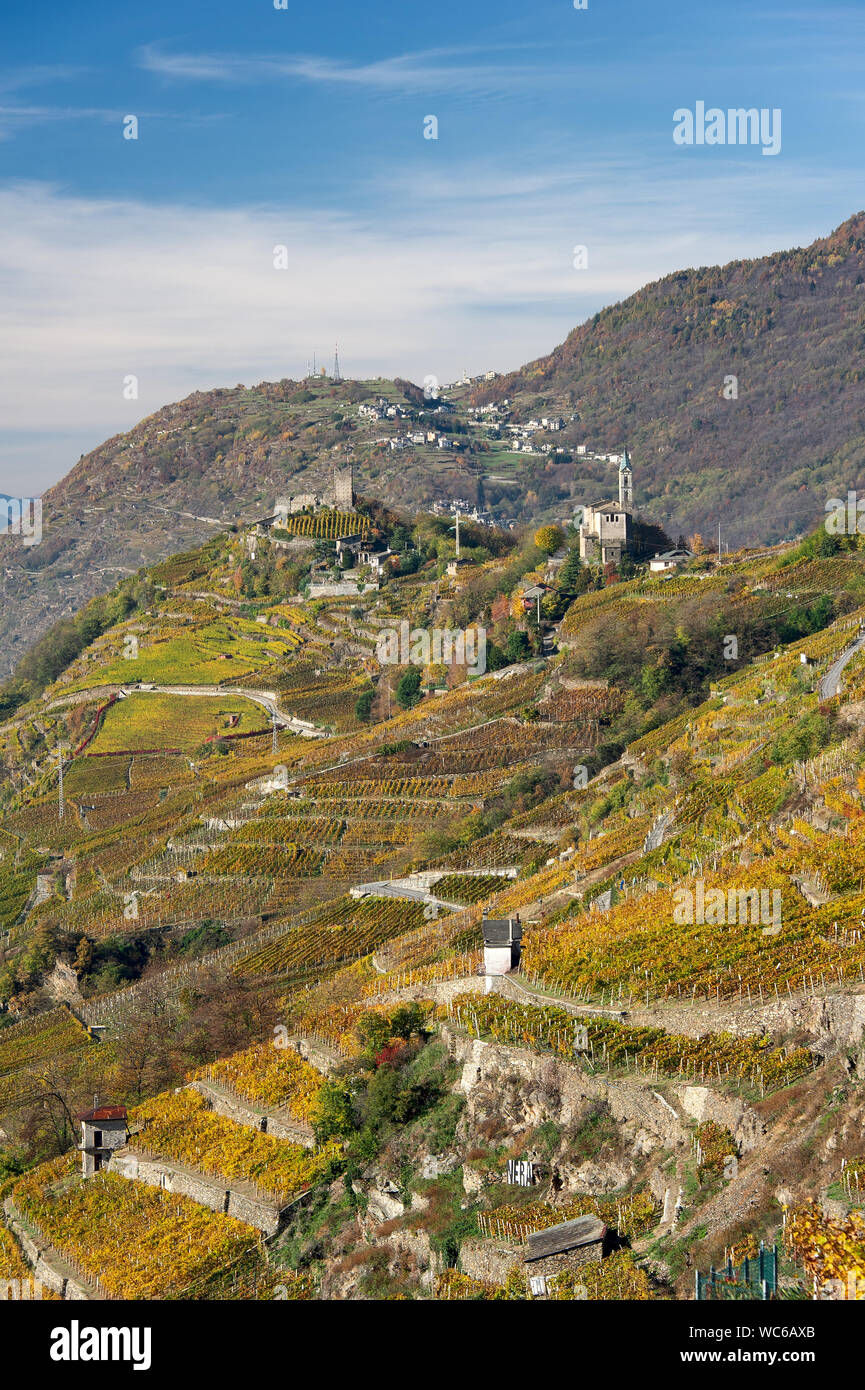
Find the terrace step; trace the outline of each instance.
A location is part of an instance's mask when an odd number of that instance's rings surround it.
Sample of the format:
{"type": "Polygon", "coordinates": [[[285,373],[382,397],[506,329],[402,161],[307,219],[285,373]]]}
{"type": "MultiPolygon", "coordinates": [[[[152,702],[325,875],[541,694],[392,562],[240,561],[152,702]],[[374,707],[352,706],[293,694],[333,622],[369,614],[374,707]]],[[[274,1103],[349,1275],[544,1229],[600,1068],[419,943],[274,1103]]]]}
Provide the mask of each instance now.
{"type": "Polygon", "coordinates": [[[107,1170],[129,1181],[140,1182],[167,1192],[182,1195],[213,1211],[230,1216],[270,1236],[277,1234],[283,1227],[289,1209],[300,1197],[284,1203],[268,1198],[251,1182],[208,1174],[199,1169],[157,1156],[140,1152],[130,1145],[113,1151],[107,1170]]]}
{"type": "Polygon", "coordinates": [[[190,1088],[196,1090],[209,1101],[212,1109],[217,1113],[245,1127],[266,1133],[272,1137],[288,1140],[308,1148],[315,1148],[315,1139],[312,1127],[292,1116],[287,1106],[268,1108],[257,1104],[215,1081],[198,1079],[190,1083],[190,1088]]]}
{"type": "Polygon", "coordinates": [[[34,1280],[69,1301],[98,1301],[102,1296],[95,1287],[40,1235],[27,1230],[26,1219],[17,1209],[12,1198],[8,1196],[2,1205],[6,1223],[19,1244],[26,1261],[33,1271],[34,1280]]]}
{"type": "Polygon", "coordinates": [[[803,875],[793,875],[790,880],[798,889],[807,902],[814,907],[825,905],[832,900],[833,895],[824,891],[803,875]]]}
{"type": "Polygon", "coordinates": [[[301,1034],[295,1034],[288,1038],[289,1045],[295,1048],[301,1057],[316,1069],[327,1075],[346,1060],[333,1048],[316,1038],[301,1034]]]}

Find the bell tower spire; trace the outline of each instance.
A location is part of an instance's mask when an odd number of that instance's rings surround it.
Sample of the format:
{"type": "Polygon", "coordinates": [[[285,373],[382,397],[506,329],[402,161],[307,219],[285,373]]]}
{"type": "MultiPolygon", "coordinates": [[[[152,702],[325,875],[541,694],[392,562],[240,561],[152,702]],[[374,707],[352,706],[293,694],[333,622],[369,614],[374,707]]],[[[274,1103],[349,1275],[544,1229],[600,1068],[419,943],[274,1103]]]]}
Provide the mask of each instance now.
{"type": "Polygon", "coordinates": [[[633,474],[629,454],[626,446],[619,465],[619,503],[624,510],[631,511],[633,507],[633,474]]]}

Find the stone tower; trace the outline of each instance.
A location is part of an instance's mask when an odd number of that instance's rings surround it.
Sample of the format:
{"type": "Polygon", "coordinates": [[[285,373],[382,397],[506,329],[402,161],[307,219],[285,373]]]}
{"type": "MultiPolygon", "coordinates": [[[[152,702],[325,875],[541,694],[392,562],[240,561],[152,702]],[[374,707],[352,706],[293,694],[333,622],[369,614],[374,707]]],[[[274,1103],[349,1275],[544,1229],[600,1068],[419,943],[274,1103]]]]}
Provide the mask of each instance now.
{"type": "Polygon", "coordinates": [[[353,469],[351,464],[343,468],[335,468],[333,472],[333,506],[337,509],[351,511],[354,504],[353,475],[353,469]]]}
{"type": "Polygon", "coordinates": [[[631,511],[633,507],[633,476],[629,454],[625,447],[619,467],[619,504],[624,510],[631,511]]]}

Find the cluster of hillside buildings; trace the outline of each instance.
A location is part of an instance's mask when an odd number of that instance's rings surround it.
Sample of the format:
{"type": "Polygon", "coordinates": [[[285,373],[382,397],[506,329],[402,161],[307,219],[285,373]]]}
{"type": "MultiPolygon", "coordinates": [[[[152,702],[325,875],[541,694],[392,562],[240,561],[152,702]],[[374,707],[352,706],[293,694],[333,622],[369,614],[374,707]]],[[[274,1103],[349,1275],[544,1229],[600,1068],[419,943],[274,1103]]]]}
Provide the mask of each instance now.
{"type": "Polygon", "coordinates": [[[462,387],[483,382],[489,382],[495,379],[499,374],[491,369],[485,372],[474,376],[464,373],[462,377],[456,381],[447,385],[444,389],[450,389],[454,387],[462,387]]]}
{"type": "Polygon", "coordinates": [[[384,397],[380,397],[373,403],[362,403],[358,405],[357,412],[360,417],[372,420],[393,419],[406,417],[409,413],[404,407],[398,404],[389,402],[384,397]]]}
{"type": "Polygon", "coordinates": [[[462,519],[471,521],[484,526],[496,525],[489,511],[481,510],[464,498],[451,498],[444,501],[434,501],[428,510],[434,515],[441,516],[453,516],[459,513],[462,519]]]}
{"type": "Polygon", "coordinates": [[[442,416],[454,411],[454,403],[437,397],[430,397],[423,409],[417,410],[389,401],[386,397],[380,396],[373,402],[360,403],[357,408],[358,415],[362,418],[373,420],[412,418],[416,415],[421,419],[427,414],[442,416]]]}
{"type": "Polygon", "coordinates": [[[430,447],[434,446],[440,449],[453,449],[460,450],[465,447],[465,441],[449,437],[434,430],[416,430],[404,435],[390,436],[375,440],[376,444],[387,444],[391,452],[413,447],[430,447]]]}
{"type": "MultiPolygon", "coordinates": [[[[361,418],[373,421],[411,419],[423,420],[426,415],[437,417],[447,416],[454,408],[452,403],[438,399],[430,401],[426,407],[418,411],[409,409],[398,403],[391,402],[381,395],[375,402],[358,404],[358,414],[361,418]]],[[[465,445],[463,441],[448,436],[439,429],[426,426],[417,426],[403,434],[379,437],[374,442],[380,445],[385,445],[393,452],[416,447],[436,447],[440,449],[463,449],[465,445]]]]}
{"type": "MultiPolygon", "coordinates": [[[[617,566],[626,555],[632,552],[634,523],[633,474],[629,452],[626,447],[622,453],[600,456],[618,465],[618,497],[580,506],[575,513],[574,522],[577,527],[580,558],[586,563],[617,566]]],[[[298,493],[277,500],[274,513],[259,524],[269,529],[295,513],[327,507],[346,512],[353,511],[355,499],[352,467],[334,468],[331,487],[320,493],[314,492],[298,493]]],[[[359,536],[344,536],[337,540],[338,563],[352,566],[354,573],[347,581],[360,577],[358,571],[364,571],[364,578],[377,586],[390,553],[387,548],[369,545],[359,536]]],[[[491,515],[461,497],[432,503],[430,510],[435,515],[458,515],[482,525],[494,525],[491,515]]],[[[657,554],[650,562],[650,569],[657,573],[674,570],[691,557],[687,550],[676,549],[657,554]]],[[[409,444],[428,444],[436,440],[439,447],[448,447],[448,441],[433,430],[417,430],[408,435],[409,444]]],[[[518,429],[560,429],[564,423],[559,416],[552,421],[546,416],[539,421],[531,421],[518,429]]],[[[325,581],[322,573],[312,577],[320,584],[325,581]]],[[[406,447],[391,438],[390,447],[406,447]]]]}

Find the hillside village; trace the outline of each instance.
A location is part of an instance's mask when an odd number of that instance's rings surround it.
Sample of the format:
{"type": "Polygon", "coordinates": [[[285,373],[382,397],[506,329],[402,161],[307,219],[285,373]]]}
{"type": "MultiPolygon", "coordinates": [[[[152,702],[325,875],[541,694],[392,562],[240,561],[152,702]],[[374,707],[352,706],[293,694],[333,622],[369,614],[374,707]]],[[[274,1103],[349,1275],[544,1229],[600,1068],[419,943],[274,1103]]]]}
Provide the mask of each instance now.
{"type": "Polygon", "coordinates": [[[534,529],[469,518],[449,512],[401,512],[359,493],[349,464],[305,494],[272,495],[247,523],[126,578],[79,614],[75,634],[45,638],[6,686],[0,738],[0,1278],[58,1299],[677,1300],[717,1297],[862,1297],[865,969],[865,554],[855,533],[727,554],[639,535],[640,460],[622,448],[574,517],[534,529]],[[475,651],[483,633],[484,669],[452,653],[475,651]]]}
{"type": "Polygon", "coordinates": [[[857,214],[809,246],[722,266],[677,271],[586,320],[548,355],[505,374],[484,369],[440,387],[432,377],[422,387],[402,378],[359,381],[319,374],[195,392],[93,448],[43,499],[44,535],[39,546],[22,547],[13,536],[0,536],[0,649],[4,676],[13,670],[30,643],[127,576],[201,544],[223,529],[262,517],[278,498],[325,496],[335,467],[353,466],[356,493],[412,514],[461,498],[483,520],[513,526],[571,522],[577,509],[605,497],[625,444],[638,463],[635,505],[651,526],[713,537],[721,519],[724,546],[755,545],[805,533],[828,497],[857,478],[861,463],[862,375],[852,366],[859,352],[858,287],[865,272],[865,219],[857,214]],[[734,358],[749,393],[740,397],[734,358]]]}

